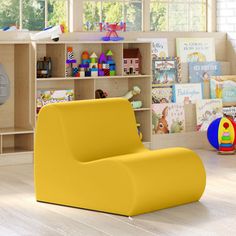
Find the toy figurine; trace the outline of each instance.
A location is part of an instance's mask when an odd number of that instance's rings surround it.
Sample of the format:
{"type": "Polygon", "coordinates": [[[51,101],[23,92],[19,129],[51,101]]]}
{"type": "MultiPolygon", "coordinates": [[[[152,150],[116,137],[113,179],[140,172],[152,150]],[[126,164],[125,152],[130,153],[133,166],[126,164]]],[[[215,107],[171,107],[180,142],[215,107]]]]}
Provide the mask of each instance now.
{"type": "Polygon", "coordinates": [[[236,137],[236,123],[232,120],[228,118],[224,117],[223,118],[219,118],[213,121],[208,128],[207,132],[207,136],[210,143],[214,148],[218,150],[220,154],[231,154],[235,153],[236,137]]]}
{"type": "Polygon", "coordinates": [[[101,98],[105,98],[109,95],[107,93],[100,89],[97,89],[95,92],[95,98],[97,99],[101,98]]]}
{"type": "Polygon", "coordinates": [[[106,36],[101,38],[104,41],[117,41],[124,40],[124,38],[118,36],[117,31],[126,31],[126,23],[121,22],[120,24],[116,23],[100,23],[100,32],[104,31],[103,30],[107,31],[106,36]]]}

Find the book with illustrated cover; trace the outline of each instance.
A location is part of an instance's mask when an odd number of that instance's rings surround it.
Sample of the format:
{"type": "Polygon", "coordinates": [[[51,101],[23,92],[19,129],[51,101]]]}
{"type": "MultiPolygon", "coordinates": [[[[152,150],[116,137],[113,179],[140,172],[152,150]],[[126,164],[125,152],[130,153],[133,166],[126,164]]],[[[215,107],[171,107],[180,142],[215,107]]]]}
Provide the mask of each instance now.
{"type": "Polygon", "coordinates": [[[158,103],[171,103],[172,101],[172,88],[171,86],[165,87],[156,86],[152,86],[152,102],[153,104],[158,103]]]}
{"type": "Polygon", "coordinates": [[[210,81],[211,76],[219,76],[222,74],[221,70],[221,66],[220,62],[190,62],[189,65],[189,77],[190,83],[201,83],[205,82],[210,81]]]}
{"type": "Polygon", "coordinates": [[[177,56],[181,58],[181,62],[204,62],[215,61],[215,43],[214,38],[177,38],[176,41],[177,56]]]}
{"type": "Polygon", "coordinates": [[[218,118],[223,117],[222,108],[222,100],[220,99],[203,99],[205,100],[200,100],[196,102],[196,107],[197,125],[197,131],[207,131],[207,130],[209,126],[212,122],[213,121],[218,118]]]}
{"type": "Polygon", "coordinates": [[[177,84],[173,85],[173,101],[177,103],[183,103],[187,104],[192,103],[196,103],[196,101],[201,100],[203,97],[202,92],[202,88],[201,83],[191,83],[193,84],[187,83],[189,84],[177,84]]]}
{"type": "Polygon", "coordinates": [[[170,103],[168,104],[162,103],[158,104],[152,104],[152,126],[153,134],[160,134],[177,133],[184,132],[185,130],[185,121],[184,104],[170,103]]]}
{"type": "Polygon", "coordinates": [[[67,90],[38,90],[37,93],[37,112],[39,112],[39,111],[44,105],[52,103],[64,102],[73,101],[74,99],[74,91],[73,89],[69,89],[67,90]]]}
{"type": "Polygon", "coordinates": [[[222,99],[224,103],[225,102],[230,102],[228,103],[236,102],[236,75],[231,75],[233,76],[212,76],[210,82],[210,94],[211,98],[216,99],[214,98],[222,99]]]}
{"type": "Polygon", "coordinates": [[[137,40],[139,41],[152,42],[152,57],[153,59],[157,59],[159,57],[168,57],[168,43],[167,38],[138,38],[137,40]]]}
{"type": "Polygon", "coordinates": [[[223,107],[223,114],[224,116],[229,118],[235,121],[236,123],[236,107],[223,107]]]}
{"type": "Polygon", "coordinates": [[[180,61],[178,57],[166,57],[168,58],[163,58],[153,59],[152,63],[153,63],[152,69],[153,71],[153,84],[170,84],[179,83],[181,80],[181,65],[180,61]]]}

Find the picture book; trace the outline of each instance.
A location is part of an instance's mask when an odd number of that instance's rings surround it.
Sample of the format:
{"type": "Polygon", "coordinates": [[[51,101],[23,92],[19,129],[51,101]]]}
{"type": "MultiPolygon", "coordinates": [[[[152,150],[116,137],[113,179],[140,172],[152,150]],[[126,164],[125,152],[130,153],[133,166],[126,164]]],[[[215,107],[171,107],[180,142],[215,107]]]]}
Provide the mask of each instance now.
{"type": "Polygon", "coordinates": [[[152,104],[152,124],[153,134],[160,134],[177,133],[184,132],[185,130],[185,121],[184,104],[171,103],[167,104],[162,103],[158,104],[152,104]]]}
{"type": "Polygon", "coordinates": [[[37,93],[37,113],[44,105],[48,104],[53,103],[63,102],[72,101],[74,100],[74,91],[73,89],[70,89],[66,90],[38,90],[37,93]]]}
{"type": "Polygon", "coordinates": [[[172,101],[172,87],[170,86],[166,87],[162,87],[153,85],[152,88],[152,102],[153,104],[158,103],[171,103],[172,101]]]}
{"type": "Polygon", "coordinates": [[[212,99],[217,98],[222,99],[224,103],[230,102],[228,103],[236,102],[236,75],[231,75],[233,76],[212,76],[210,82],[210,95],[212,99]]]}
{"type": "Polygon", "coordinates": [[[205,100],[200,100],[196,102],[196,107],[197,125],[197,131],[207,131],[208,128],[212,121],[223,116],[222,109],[222,100],[220,99],[203,99],[205,100]]]}
{"type": "Polygon", "coordinates": [[[138,38],[137,40],[139,41],[152,42],[152,58],[155,59],[159,57],[168,57],[168,43],[167,38],[138,38]]]}
{"type": "Polygon", "coordinates": [[[176,41],[177,56],[181,58],[181,62],[198,62],[215,61],[215,45],[214,38],[177,38],[176,41]]]}
{"type": "Polygon", "coordinates": [[[221,71],[221,66],[220,62],[190,62],[189,65],[189,77],[190,83],[202,83],[210,81],[210,77],[213,76],[220,76],[222,72],[221,71]]]}
{"type": "Polygon", "coordinates": [[[177,83],[181,81],[181,64],[179,58],[175,57],[166,57],[168,58],[163,58],[153,59],[153,68],[152,66],[153,74],[153,84],[172,84],[177,83]]]}
{"type": "Polygon", "coordinates": [[[224,116],[229,118],[235,121],[236,123],[236,107],[223,107],[223,114],[224,116]]]}
{"type": "Polygon", "coordinates": [[[202,93],[202,88],[201,83],[189,83],[187,84],[177,84],[173,85],[173,101],[177,103],[183,103],[187,104],[192,103],[196,103],[196,101],[201,100],[203,96],[202,93]]]}

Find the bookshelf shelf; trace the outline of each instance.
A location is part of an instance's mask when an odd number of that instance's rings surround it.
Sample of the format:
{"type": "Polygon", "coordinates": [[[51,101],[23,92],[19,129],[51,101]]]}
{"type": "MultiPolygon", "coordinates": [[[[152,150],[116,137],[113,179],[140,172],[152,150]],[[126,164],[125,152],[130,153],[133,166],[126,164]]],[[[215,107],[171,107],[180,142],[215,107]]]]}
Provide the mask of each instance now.
{"type": "Polygon", "coordinates": [[[91,77],[61,77],[55,78],[57,77],[45,78],[36,78],[37,82],[44,81],[57,81],[64,80],[62,81],[77,80],[89,80],[106,79],[132,79],[147,78],[152,76],[150,75],[143,75],[127,76],[122,75],[118,76],[107,76],[91,77]]]}
{"type": "MultiPolygon", "coordinates": [[[[135,86],[139,86],[142,93],[134,97],[134,100],[138,100],[142,101],[143,108],[134,110],[137,122],[141,124],[140,129],[143,135],[143,142],[149,144],[151,141],[151,76],[151,44],[142,42],[131,41],[127,42],[110,42],[108,43],[100,41],[84,42],[76,41],[70,41],[66,42],[55,43],[49,42],[40,42],[35,44],[37,61],[45,57],[51,57],[52,63],[52,78],[38,78],[35,74],[36,86],[36,90],[58,90],[73,89],[75,93],[75,100],[95,99],[95,92],[98,88],[108,93],[108,97],[122,97],[135,86]],[[77,64],[81,64],[81,55],[83,51],[88,51],[90,54],[94,52],[98,55],[111,49],[113,53],[113,58],[116,64],[116,76],[77,77],[66,77],[66,61],[67,47],[73,47],[74,58],[77,60],[77,64]],[[142,65],[142,70],[140,75],[123,75],[123,48],[139,48],[139,49],[144,59],[142,65]]],[[[35,123],[37,119],[36,108],[35,110],[35,123]]]]}
{"type": "Polygon", "coordinates": [[[33,151],[33,143],[34,133],[33,129],[34,125],[34,119],[33,117],[34,111],[31,103],[34,99],[34,84],[32,78],[32,68],[34,71],[34,61],[30,59],[33,54],[33,50],[31,42],[19,42],[15,41],[13,42],[0,42],[1,63],[3,66],[10,80],[10,96],[6,103],[0,106],[0,156],[4,154],[5,155],[21,152],[20,150],[24,150],[25,153],[33,151]]]}

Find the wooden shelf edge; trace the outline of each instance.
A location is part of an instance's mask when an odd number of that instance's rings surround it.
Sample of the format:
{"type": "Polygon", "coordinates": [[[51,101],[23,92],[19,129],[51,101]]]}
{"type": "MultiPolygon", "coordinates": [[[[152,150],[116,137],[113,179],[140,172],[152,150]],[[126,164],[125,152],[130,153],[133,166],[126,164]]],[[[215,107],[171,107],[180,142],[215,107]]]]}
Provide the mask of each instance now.
{"type": "Polygon", "coordinates": [[[0,135],[7,135],[22,134],[30,134],[32,133],[33,135],[34,131],[33,129],[32,129],[16,128],[12,127],[14,128],[1,128],[0,131],[0,135]]]}
{"type": "Polygon", "coordinates": [[[223,107],[227,107],[236,106],[236,102],[223,102],[223,107]]]}
{"type": "Polygon", "coordinates": [[[57,81],[64,80],[62,81],[79,80],[90,80],[95,79],[93,80],[100,79],[127,79],[131,78],[133,79],[140,78],[144,78],[151,77],[151,75],[134,75],[130,76],[122,75],[118,75],[116,76],[106,76],[90,77],[59,77],[43,78],[36,78],[36,80],[37,82],[42,81],[57,81]]]}

